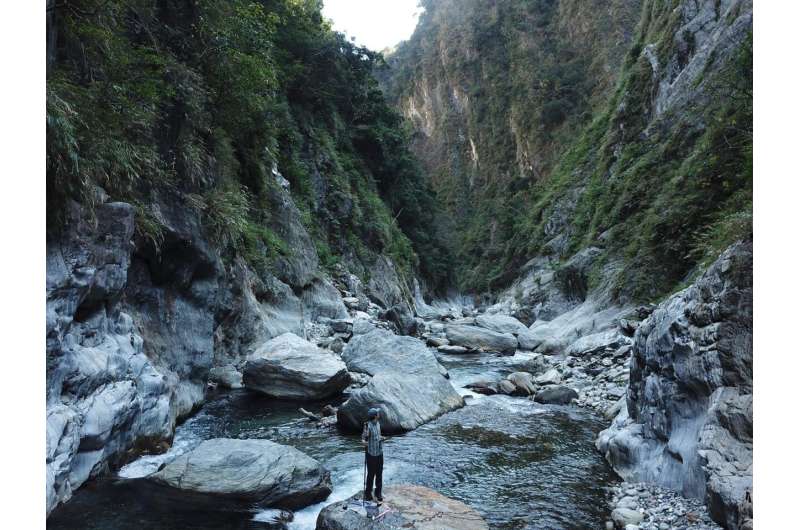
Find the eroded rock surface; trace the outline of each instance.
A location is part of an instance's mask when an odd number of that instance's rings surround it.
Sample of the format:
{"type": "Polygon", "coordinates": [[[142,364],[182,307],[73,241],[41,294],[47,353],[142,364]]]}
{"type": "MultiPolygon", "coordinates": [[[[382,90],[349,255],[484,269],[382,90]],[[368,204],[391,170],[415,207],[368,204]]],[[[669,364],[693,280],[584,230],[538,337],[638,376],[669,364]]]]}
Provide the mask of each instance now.
{"type": "Polygon", "coordinates": [[[596,445],[625,480],[653,482],[680,491],[687,496],[705,499],[715,520],[730,528],[736,528],[747,520],[743,506],[752,489],[752,243],[739,243],[730,248],[691,286],[666,300],[640,325],[635,337],[627,401],[610,428],[600,434],[596,445]]]}
{"type": "Polygon", "coordinates": [[[329,495],[332,489],[329,471],[316,460],[296,449],[266,440],[218,438],[204,441],[191,451],[178,457],[147,479],[191,496],[202,496],[221,501],[242,502],[268,507],[296,509],[321,501],[329,495]]]}
{"type": "Polygon", "coordinates": [[[243,380],[245,387],[277,398],[303,400],[319,400],[339,393],[351,382],[345,363],[332,352],[323,350],[315,345],[291,333],[286,333],[265,343],[248,359],[244,367],[243,380]]]}
{"type": "Polygon", "coordinates": [[[413,485],[393,485],[385,488],[385,501],[378,513],[387,512],[374,521],[364,508],[360,506],[359,494],[347,500],[332,504],[323,509],[318,516],[316,530],[386,530],[398,528],[424,530],[488,530],[488,525],[476,511],[463,503],[444,496],[426,487],[413,485]]]}

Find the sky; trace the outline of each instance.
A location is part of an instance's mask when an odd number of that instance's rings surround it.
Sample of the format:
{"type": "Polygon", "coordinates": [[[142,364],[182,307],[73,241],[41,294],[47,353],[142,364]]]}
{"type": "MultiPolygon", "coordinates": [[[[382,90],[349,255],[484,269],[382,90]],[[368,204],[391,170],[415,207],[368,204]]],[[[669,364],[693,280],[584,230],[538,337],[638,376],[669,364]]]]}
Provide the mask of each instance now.
{"type": "Polygon", "coordinates": [[[332,20],[334,29],[346,34],[350,37],[356,37],[356,43],[377,51],[393,46],[410,37],[416,25],[419,10],[418,0],[324,0],[323,14],[325,18],[332,20]]]}

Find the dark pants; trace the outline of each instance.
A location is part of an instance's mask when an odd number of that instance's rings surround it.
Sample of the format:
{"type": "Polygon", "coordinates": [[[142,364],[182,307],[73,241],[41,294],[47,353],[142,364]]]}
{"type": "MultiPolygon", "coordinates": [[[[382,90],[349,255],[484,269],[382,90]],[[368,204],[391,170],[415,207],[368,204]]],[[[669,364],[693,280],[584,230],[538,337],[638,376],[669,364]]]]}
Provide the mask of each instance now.
{"type": "Polygon", "coordinates": [[[382,497],[382,481],[383,459],[383,455],[375,456],[369,455],[367,452],[366,457],[367,475],[365,489],[365,499],[371,499],[372,497],[373,481],[374,483],[376,497],[382,497]]]}

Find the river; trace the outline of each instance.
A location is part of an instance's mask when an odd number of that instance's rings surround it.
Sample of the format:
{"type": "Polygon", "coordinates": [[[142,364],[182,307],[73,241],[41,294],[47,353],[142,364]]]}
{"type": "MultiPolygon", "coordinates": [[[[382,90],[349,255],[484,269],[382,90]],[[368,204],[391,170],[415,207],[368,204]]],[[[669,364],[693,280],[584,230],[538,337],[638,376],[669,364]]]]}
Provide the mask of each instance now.
{"type": "MultiPolygon", "coordinates": [[[[413,483],[427,486],[476,508],[494,530],[602,528],[608,516],[605,488],[619,480],[594,447],[594,439],[606,422],[594,413],[572,406],[541,405],[520,397],[474,395],[463,386],[477,379],[500,378],[527,361],[522,354],[506,357],[483,355],[438,356],[449,371],[453,385],[467,398],[467,406],[447,414],[411,432],[391,437],[385,443],[384,483],[413,483]]],[[[53,511],[46,526],[51,529],[123,530],[162,529],[265,529],[274,511],[226,512],[213,505],[185,507],[163,499],[141,478],[156,470],[160,464],[210,438],[220,437],[268,439],[295,447],[328,465],[335,490],[325,502],[296,512],[290,530],[313,530],[317,515],[324,505],[347,498],[363,487],[363,451],[357,436],[317,427],[297,411],[299,404],[276,401],[244,391],[213,393],[201,410],[177,428],[172,448],[165,455],[145,456],[122,468],[117,474],[86,483],[70,501],[53,511]]],[[[310,410],[319,410],[324,403],[303,405],[310,410]]]]}

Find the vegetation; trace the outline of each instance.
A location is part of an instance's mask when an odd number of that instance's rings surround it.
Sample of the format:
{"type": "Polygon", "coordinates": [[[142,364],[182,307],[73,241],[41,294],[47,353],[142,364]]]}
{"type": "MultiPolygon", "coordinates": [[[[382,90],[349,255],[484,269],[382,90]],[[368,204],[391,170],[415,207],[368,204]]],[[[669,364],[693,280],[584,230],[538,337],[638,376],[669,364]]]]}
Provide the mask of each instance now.
{"type": "Polygon", "coordinates": [[[645,45],[662,66],[674,58],[685,61],[694,43],[679,31],[680,12],[672,2],[647,1],[598,10],[591,9],[593,2],[478,2],[426,2],[427,11],[415,35],[389,59],[395,70],[383,80],[397,105],[423,104],[421,79],[429,79],[428,93],[441,83],[449,90],[462,89],[470,95],[468,109],[454,105],[436,110],[434,136],[417,135],[416,150],[428,165],[436,191],[459,222],[454,235],[459,265],[458,278],[462,286],[479,292],[504,287],[518,276],[519,267],[535,255],[552,254],[560,260],[591,244],[606,249],[605,258],[589,276],[594,283],[604,277],[599,271],[613,258],[619,266],[614,294],[621,299],[653,300],[668,292],[733,241],[750,236],[752,228],[752,36],[745,38],[731,57],[709,57],[705,70],[692,81],[699,98],[657,116],[653,100],[657,84],[645,45]],[[630,15],[643,15],[624,54],[620,36],[634,28],[630,15]],[[458,142],[459,133],[474,143],[480,158],[473,163],[470,146],[458,142]],[[617,72],[617,78],[602,77],[607,71],[617,72]]]}
{"type": "Polygon", "coordinates": [[[278,185],[275,172],[280,171],[286,179],[325,266],[334,265],[342,254],[355,255],[367,262],[380,252],[390,255],[403,271],[419,270],[435,287],[447,284],[450,265],[434,228],[435,201],[408,147],[408,139],[398,115],[386,103],[371,72],[383,61],[380,55],[352,44],[322,21],[319,0],[66,0],[55,3],[56,58],[47,76],[47,186],[51,229],[57,227],[66,202],[72,198],[92,207],[98,185],[114,199],[130,201],[137,206],[137,231],[157,248],[163,236],[153,203],[173,196],[200,215],[209,234],[225,257],[241,255],[258,268],[268,268],[273,257],[292,251],[276,235],[273,214],[278,185]]]}

